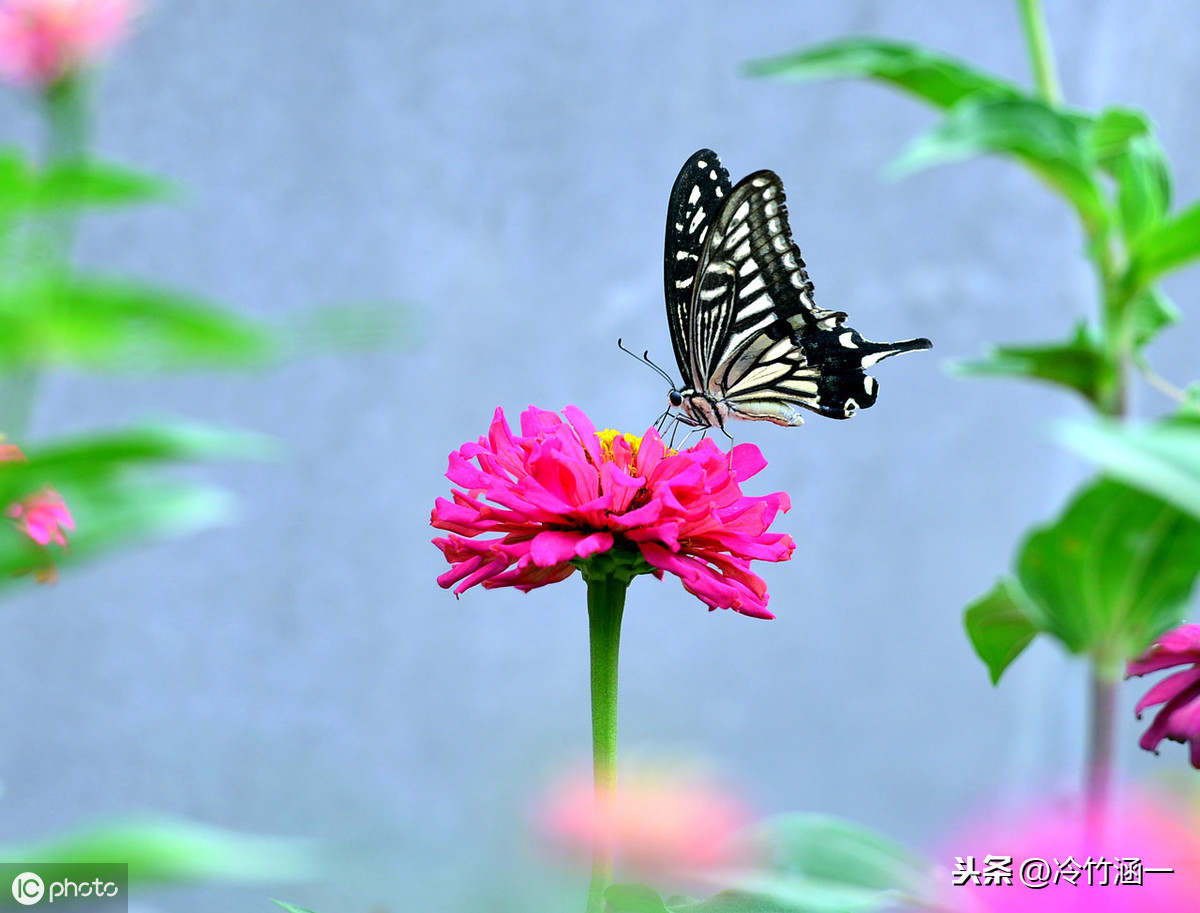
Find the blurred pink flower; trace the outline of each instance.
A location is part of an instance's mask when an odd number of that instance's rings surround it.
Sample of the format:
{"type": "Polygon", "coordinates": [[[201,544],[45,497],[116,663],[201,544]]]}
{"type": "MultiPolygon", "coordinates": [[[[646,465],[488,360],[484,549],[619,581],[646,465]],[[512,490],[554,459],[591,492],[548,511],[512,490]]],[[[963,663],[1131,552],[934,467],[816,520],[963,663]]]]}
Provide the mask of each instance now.
{"type": "Polygon", "coordinates": [[[1134,795],[1109,807],[1099,835],[1089,834],[1085,812],[1074,804],[1043,804],[975,825],[947,846],[941,908],[962,913],[1168,913],[1200,909],[1200,822],[1194,812],[1178,811],[1146,796],[1134,795]],[[987,871],[997,872],[998,866],[988,863],[988,856],[1011,858],[1005,869],[1012,876],[1006,881],[988,881],[987,871]],[[1132,859],[1141,867],[1141,884],[1133,883],[1132,859]],[[1038,888],[1022,881],[1022,871],[1032,883],[1049,882],[1038,888]],[[1035,863],[1023,869],[1028,860],[1045,861],[1044,870],[1035,863]],[[1174,869],[1172,873],[1145,872],[1157,868],[1174,869]],[[969,870],[979,873],[974,878],[963,875],[969,870]],[[954,878],[964,878],[965,884],[954,884],[954,878]]]}
{"type": "Polygon", "coordinates": [[[7,515],[17,522],[18,528],[38,544],[43,546],[53,542],[60,546],[68,545],[64,530],[74,530],[74,521],[61,496],[51,489],[47,488],[9,506],[6,510],[7,515]]]}
{"type": "Polygon", "coordinates": [[[751,862],[750,843],[739,838],[755,818],[746,802],[713,780],[691,773],[632,769],[624,771],[614,802],[597,812],[591,774],[586,770],[563,778],[548,789],[535,811],[535,828],[545,847],[582,865],[588,863],[594,840],[615,847],[617,865],[644,876],[697,875],[709,870],[737,867],[751,862]]]}
{"type": "Polygon", "coordinates": [[[464,490],[453,490],[453,502],[438,497],[430,523],[452,535],[433,540],[452,566],[437,582],[459,594],[479,582],[486,588],[513,586],[525,591],[567,578],[576,569],[572,561],[616,550],[643,557],[658,578],[667,570],[680,578],[685,588],[712,608],[730,608],[747,615],[768,618],[766,584],[750,570],[751,560],[786,561],[795,549],[791,536],[767,531],[777,513],[790,507],[788,495],[745,496],[738,481],[752,477],[766,465],[756,446],[741,443],[726,454],[707,438],[685,452],[670,451],[652,428],[641,438],[612,431],[597,432],[582,411],[572,405],[564,409],[565,421],[557,414],[531,407],[521,416],[521,436],[514,436],[499,408],[486,436],[450,454],[447,477],[464,490]]]}
{"type": "Polygon", "coordinates": [[[1156,683],[1138,702],[1136,709],[1139,718],[1147,707],[1164,704],[1138,743],[1144,749],[1157,752],[1157,747],[1163,738],[1190,743],[1190,760],[1193,767],[1200,768],[1200,624],[1185,624],[1162,635],[1138,658],[1127,664],[1126,676],[1139,676],[1183,664],[1192,664],[1190,668],[1175,673],[1156,683]]]}
{"type": "MultiPolygon", "coordinates": [[[[74,520],[61,496],[49,486],[8,505],[3,512],[14,522],[17,529],[41,547],[52,543],[63,547],[67,546],[66,531],[74,531],[75,525],[74,520]]],[[[17,445],[0,443],[0,463],[24,461],[24,455],[17,445]]],[[[57,572],[47,556],[45,565],[33,571],[38,582],[54,582],[57,578],[57,572]]]]}
{"type": "Polygon", "coordinates": [[[21,85],[50,86],[94,60],[121,38],[138,4],[135,0],[0,0],[0,76],[21,85]]]}

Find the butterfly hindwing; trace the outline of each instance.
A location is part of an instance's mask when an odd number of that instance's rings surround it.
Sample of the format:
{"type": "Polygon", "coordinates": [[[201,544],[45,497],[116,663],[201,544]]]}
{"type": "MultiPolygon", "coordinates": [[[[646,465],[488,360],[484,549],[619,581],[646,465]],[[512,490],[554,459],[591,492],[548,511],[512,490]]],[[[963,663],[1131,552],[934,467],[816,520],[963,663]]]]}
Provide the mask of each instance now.
{"type": "Polygon", "coordinates": [[[677,178],[668,215],[667,256],[668,315],[677,359],[685,380],[684,398],[702,396],[708,406],[685,407],[686,414],[703,425],[727,415],[791,425],[802,424],[799,406],[830,417],[845,418],[875,403],[877,384],[864,370],[887,356],[931,346],[924,338],[889,344],[872,343],[844,324],[846,313],[818,308],[813,299],[813,286],[791,233],[781,180],[771,171],[754,172],[728,191],[726,173],[709,149],[694,154],[677,178]],[[705,183],[700,161],[714,175],[705,183]],[[716,213],[707,212],[717,200],[716,213]]]}

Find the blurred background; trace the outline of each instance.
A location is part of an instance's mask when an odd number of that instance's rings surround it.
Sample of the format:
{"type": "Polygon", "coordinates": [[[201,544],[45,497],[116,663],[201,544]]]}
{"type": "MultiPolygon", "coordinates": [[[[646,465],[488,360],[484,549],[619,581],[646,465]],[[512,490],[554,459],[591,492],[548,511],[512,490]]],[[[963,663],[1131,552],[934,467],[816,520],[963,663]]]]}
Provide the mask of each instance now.
{"type": "MultiPolygon", "coordinates": [[[[356,355],[322,355],[261,373],[110,379],[59,373],[46,377],[32,431],[42,437],[164,413],[272,434],[287,445],[279,463],[210,466],[204,473],[239,496],[236,523],[66,571],[55,588],[24,588],[4,605],[7,646],[0,670],[0,840],[23,839],[97,817],[154,810],[239,830],[312,837],[344,848],[328,880],[284,894],[317,910],[538,909],[513,871],[538,872],[527,812],[542,783],[589,751],[586,607],[579,578],[533,593],[471,590],[458,601],[434,582],[445,568],[427,521],[452,449],[484,432],[494,409],[582,407],[597,424],[640,433],[666,406],[664,382],[616,349],[618,336],[673,369],[662,299],[662,239],[667,197],[679,166],[699,146],[717,149],[734,180],[761,167],[779,172],[820,305],[850,312],[851,324],[872,340],[931,337],[935,349],[880,365],[878,405],[847,423],[812,417],[799,430],[743,423],[736,438],[759,444],[771,465],[746,489],[789,492],[794,507],[776,526],[798,540],[793,562],[762,567],[776,621],[709,612],[674,580],[639,579],[629,591],[622,654],[622,750],[708,757],[765,813],[796,809],[840,814],[918,846],[933,847],[967,810],[1078,782],[1083,747],[1084,669],[1039,640],[994,690],[962,631],[961,609],[1008,569],[1019,535],[1054,512],[1089,468],[1049,440],[1049,418],[1083,413],[1064,392],[1011,382],[954,380],[944,366],[989,344],[1065,336],[1094,293],[1070,212],[1011,164],[987,159],[885,183],[880,169],[934,114],[865,83],[797,85],[744,78],[744,61],[860,31],[928,44],[1027,85],[1027,60],[1013,5],[857,0],[835,3],[401,3],[353,0],[338,4],[159,0],[106,69],[99,89],[96,152],[173,177],[188,190],[183,204],[85,221],[78,259],[162,280],[268,319],[315,300],[402,299],[411,325],[402,347],[356,355]]],[[[1200,194],[1197,39],[1174,4],[1062,0],[1046,8],[1068,102],[1139,104],[1156,117],[1183,201],[1200,194]]],[[[1186,320],[1154,348],[1159,370],[1181,383],[1194,375],[1196,273],[1166,283],[1186,320]]],[[[262,887],[164,893],[160,908],[183,912],[266,908],[262,887]]],[[[17,93],[2,93],[0,115],[4,143],[35,143],[36,115],[17,93]]],[[[1149,774],[1126,690],[1120,742],[1127,774],[1149,774]]],[[[1139,387],[1136,408],[1154,415],[1168,403],[1139,387]]]]}

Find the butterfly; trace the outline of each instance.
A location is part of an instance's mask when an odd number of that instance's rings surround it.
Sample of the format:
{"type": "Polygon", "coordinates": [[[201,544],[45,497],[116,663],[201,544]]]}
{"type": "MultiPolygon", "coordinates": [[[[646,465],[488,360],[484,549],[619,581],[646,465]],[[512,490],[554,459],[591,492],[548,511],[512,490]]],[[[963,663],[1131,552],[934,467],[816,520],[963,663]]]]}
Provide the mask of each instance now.
{"type": "Polygon", "coordinates": [[[819,308],[813,301],[813,285],[789,228],[782,180],[770,170],[756,171],[731,187],[728,173],[712,150],[702,148],[688,159],[675,180],[668,207],[664,267],[667,317],[673,348],[684,383],[668,393],[673,416],[686,425],[723,428],[728,418],[763,420],[790,427],[804,423],[799,407],[842,420],[875,403],[878,383],[864,371],[884,358],[932,346],[923,338],[891,343],[873,343],[845,324],[846,313],[819,308]]]}

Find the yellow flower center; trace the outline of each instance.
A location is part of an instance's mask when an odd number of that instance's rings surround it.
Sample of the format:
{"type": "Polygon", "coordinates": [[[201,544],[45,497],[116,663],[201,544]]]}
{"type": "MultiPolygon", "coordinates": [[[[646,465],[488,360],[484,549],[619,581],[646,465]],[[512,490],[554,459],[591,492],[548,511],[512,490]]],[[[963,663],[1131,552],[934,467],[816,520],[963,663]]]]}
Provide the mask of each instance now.
{"type": "Polygon", "coordinates": [[[624,439],[632,451],[632,455],[636,457],[642,438],[632,434],[622,433],[612,429],[607,429],[595,433],[601,444],[601,449],[604,459],[610,462],[614,460],[614,453],[613,449],[614,441],[619,437],[624,439]]]}

